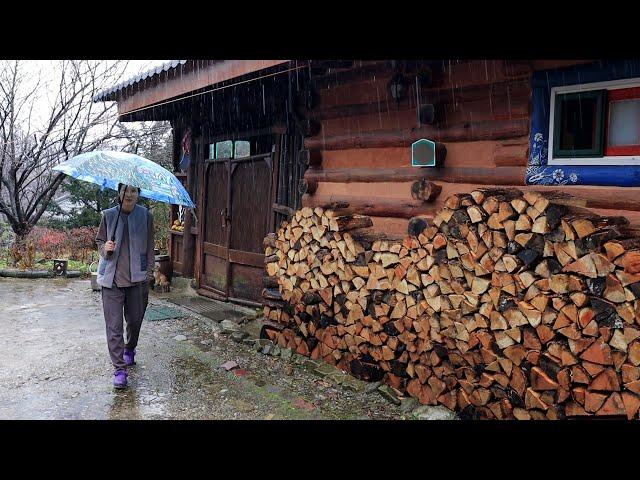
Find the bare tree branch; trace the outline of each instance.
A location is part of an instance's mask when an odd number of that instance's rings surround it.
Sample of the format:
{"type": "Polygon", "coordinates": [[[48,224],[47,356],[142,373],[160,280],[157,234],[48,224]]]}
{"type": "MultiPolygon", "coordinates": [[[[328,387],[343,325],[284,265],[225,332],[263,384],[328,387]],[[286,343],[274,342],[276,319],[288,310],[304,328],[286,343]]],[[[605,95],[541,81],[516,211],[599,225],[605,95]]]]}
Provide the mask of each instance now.
{"type": "Polygon", "coordinates": [[[30,76],[21,61],[0,61],[0,214],[6,216],[17,238],[24,238],[41,217],[66,175],[51,171],[52,167],[78,154],[109,143],[116,138],[114,127],[118,120],[113,103],[93,104],[92,99],[97,92],[118,83],[123,72],[124,62],[72,61],[57,62],[55,84],[44,85],[41,77],[30,76]],[[49,109],[42,123],[34,119],[34,109],[39,94],[54,86],[49,109]]]}

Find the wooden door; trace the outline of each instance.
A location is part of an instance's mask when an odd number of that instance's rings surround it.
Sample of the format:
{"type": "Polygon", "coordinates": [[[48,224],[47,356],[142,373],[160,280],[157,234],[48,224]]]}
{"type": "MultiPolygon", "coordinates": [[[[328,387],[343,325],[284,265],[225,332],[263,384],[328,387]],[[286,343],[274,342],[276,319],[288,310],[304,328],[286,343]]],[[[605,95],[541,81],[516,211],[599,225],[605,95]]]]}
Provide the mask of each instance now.
{"type": "Polygon", "coordinates": [[[199,282],[201,288],[211,291],[227,299],[228,295],[229,226],[229,207],[228,203],[229,197],[229,173],[231,166],[230,159],[221,161],[207,161],[204,165],[204,176],[203,207],[201,215],[202,229],[202,239],[201,243],[202,257],[199,282]]]}
{"type": "Polygon", "coordinates": [[[264,253],[263,240],[270,228],[272,197],[273,151],[270,153],[231,159],[230,202],[230,238],[228,251],[229,267],[229,297],[235,300],[247,301],[259,303],[262,295],[262,279],[264,272],[264,253]]]}

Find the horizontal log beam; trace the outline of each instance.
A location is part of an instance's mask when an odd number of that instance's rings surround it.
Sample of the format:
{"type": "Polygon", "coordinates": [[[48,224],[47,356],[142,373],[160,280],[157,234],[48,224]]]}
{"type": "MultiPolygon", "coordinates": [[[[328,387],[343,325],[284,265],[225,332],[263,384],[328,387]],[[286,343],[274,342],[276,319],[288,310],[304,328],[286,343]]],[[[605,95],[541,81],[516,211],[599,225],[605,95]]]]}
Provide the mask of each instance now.
{"type": "Polygon", "coordinates": [[[532,60],[531,62],[533,70],[539,70],[554,69],[570,67],[583,64],[592,63],[598,60],[592,59],[582,59],[580,60],[532,60]]]}
{"type": "Polygon", "coordinates": [[[529,119],[518,119],[514,120],[486,121],[466,123],[440,128],[433,126],[425,126],[409,130],[391,130],[338,135],[326,137],[308,138],[304,141],[305,148],[312,150],[337,150],[358,148],[407,147],[412,143],[422,138],[426,138],[438,142],[463,142],[487,140],[496,140],[520,137],[529,134],[529,119]]]}
{"type": "Polygon", "coordinates": [[[467,183],[487,185],[524,185],[524,169],[519,167],[472,168],[456,167],[432,168],[404,167],[406,168],[383,169],[367,168],[354,169],[312,170],[307,171],[304,178],[308,181],[339,183],[364,182],[406,182],[425,179],[452,183],[467,183]]]}
{"type": "Polygon", "coordinates": [[[640,189],[632,188],[616,188],[615,195],[611,195],[605,188],[600,189],[586,190],[579,187],[571,187],[560,190],[556,190],[552,187],[544,190],[537,186],[531,186],[530,189],[541,193],[550,196],[555,192],[560,192],[564,194],[570,194],[576,203],[583,207],[596,209],[640,211],[640,200],[637,199],[640,193],[640,189]]]}
{"type": "Polygon", "coordinates": [[[415,216],[433,216],[437,213],[438,209],[431,204],[426,204],[421,201],[403,199],[385,198],[378,198],[354,196],[324,195],[305,195],[302,198],[302,204],[306,207],[315,207],[329,204],[333,202],[345,202],[349,204],[349,208],[353,208],[358,214],[371,216],[403,218],[409,219],[415,216]]]}
{"type": "MultiPolygon", "coordinates": [[[[357,82],[370,81],[373,77],[390,76],[394,73],[393,69],[392,62],[388,61],[360,62],[350,69],[338,71],[334,70],[320,76],[316,75],[313,79],[316,88],[321,89],[332,88],[340,85],[357,82]]],[[[418,69],[412,68],[407,73],[409,74],[418,72],[418,69]]],[[[429,67],[425,64],[422,69],[429,67]]]]}
{"type": "MultiPolygon", "coordinates": [[[[615,211],[640,212],[640,188],[629,187],[616,189],[615,195],[611,195],[610,189],[605,188],[573,186],[562,187],[554,186],[545,187],[532,185],[523,187],[522,182],[505,183],[499,183],[505,168],[522,171],[516,167],[500,167],[493,169],[483,169],[488,171],[481,181],[458,181],[452,183],[464,184],[471,189],[475,186],[486,185],[494,185],[502,187],[514,186],[524,191],[538,191],[547,194],[557,191],[571,194],[580,205],[587,208],[615,211]],[[499,173],[492,176],[491,171],[495,171],[499,173]]],[[[322,198],[313,204],[315,206],[341,201],[348,203],[351,196],[328,194],[312,196],[322,198]]],[[[477,169],[446,169],[442,171],[453,170],[479,170],[477,169]]],[[[421,169],[428,174],[436,169],[421,169]]],[[[425,177],[429,180],[448,181],[442,179],[425,177]]],[[[409,180],[401,177],[398,179],[392,178],[400,182],[409,180]]],[[[460,177],[443,177],[452,180],[460,177]]],[[[351,171],[357,175],[359,168],[351,171]]],[[[387,177],[384,181],[388,182],[390,177],[387,177]]],[[[448,196],[451,190],[446,190],[448,196]]],[[[362,181],[359,177],[356,181],[362,181]]]]}
{"type": "Polygon", "coordinates": [[[354,67],[354,60],[312,60],[309,64],[313,67],[323,68],[344,69],[350,69],[354,67]]]}
{"type": "Polygon", "coordinates": [[[524,139],[508,140],[499,143],[495,145],[493,159],[496,166],[526,166],[529,158],[529,141],[528,137],[524,139]]]}
{"type": "MultiPolygon", "coordinates": [[[[521,62],[498,60],[475,60],[467,62],[453,64],[445,62],[435,62],[429,61],[405,70],[405,75],[412,76],[427,67],[433,71],[432,82],[434,86],[422,89],[424,94],[432,95],[449,90],[495,84],[507,81],[514,81],[520,79],[529,80],[533,69],[530,62],[521,62]]],[[[316,76],[314,80],[317,89],[334,88],[347,84],[357,82],[372,81],[374,76],[379,77],[392,76],[394,72],[390,61],[385,61],[364,65],[343,71],[333,72],[321,77],[316,76]]],[[[411,90],[408,94],[416,94],[411,90]]]]}
{"type": "MultiPolygon", "coordinates": [[[[440,109],[457,105],[479,101],[487,101],[492,100],[494,104],[499,101],[512,102],[522,99],[524,101],[529,99],[531,88],[529,79],[518,79],[487,85],[470,85],[460,89],[450,88],[422,88],[420,95],[424,104],[434,104],[440,109]]],[[[385,113],[396,110],[396,103],[381,98],[380,101],[357,104],[351,104],[324,106],[320,105],[309,113],[310,118],[321,120],[378,113],[385,113]]],[[[415,110],[415,106],[404,100],[402,110],[415,110]]],[[[427,124],[433,123],[433,118],[431,122],[421,121],[427,124]]]]}

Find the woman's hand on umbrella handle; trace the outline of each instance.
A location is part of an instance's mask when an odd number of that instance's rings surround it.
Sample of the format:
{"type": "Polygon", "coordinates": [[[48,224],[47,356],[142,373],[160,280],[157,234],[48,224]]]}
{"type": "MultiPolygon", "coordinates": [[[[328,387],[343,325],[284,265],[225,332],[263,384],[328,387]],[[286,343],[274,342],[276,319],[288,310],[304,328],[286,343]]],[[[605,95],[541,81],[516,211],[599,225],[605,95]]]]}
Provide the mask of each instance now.
{"type": "Polygon", "coordinates": [[[105,241],[104,248],[107,256],[109,256],[114,252],[116,245],[116,243],[110,240],[106,242],[105,241]]]}

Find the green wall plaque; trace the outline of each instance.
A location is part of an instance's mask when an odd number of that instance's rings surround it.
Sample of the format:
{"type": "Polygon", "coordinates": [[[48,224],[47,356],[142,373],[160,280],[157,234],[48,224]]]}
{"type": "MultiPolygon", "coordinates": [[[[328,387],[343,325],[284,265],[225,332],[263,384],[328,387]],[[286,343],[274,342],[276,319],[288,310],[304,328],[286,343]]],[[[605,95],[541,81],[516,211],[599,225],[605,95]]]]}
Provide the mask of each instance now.
{"type": "Polygon", "coordinates": [[[412,159],[412,166],[419,167],[436,167],[436,143],[430,140],[424,139],[419,139],[411,145],[412,159]]]}

